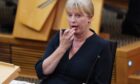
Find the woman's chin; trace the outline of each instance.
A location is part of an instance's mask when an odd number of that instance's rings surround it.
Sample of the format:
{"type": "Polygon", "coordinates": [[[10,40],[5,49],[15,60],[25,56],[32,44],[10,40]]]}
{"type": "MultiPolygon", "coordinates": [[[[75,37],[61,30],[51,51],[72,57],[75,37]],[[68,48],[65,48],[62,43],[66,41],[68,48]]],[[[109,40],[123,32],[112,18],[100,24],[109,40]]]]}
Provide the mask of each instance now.
{"type": "Polygon", "coordinates": [[[77,35],[81,33],[77,31],[76,30],[74,34],[77,35]]]}

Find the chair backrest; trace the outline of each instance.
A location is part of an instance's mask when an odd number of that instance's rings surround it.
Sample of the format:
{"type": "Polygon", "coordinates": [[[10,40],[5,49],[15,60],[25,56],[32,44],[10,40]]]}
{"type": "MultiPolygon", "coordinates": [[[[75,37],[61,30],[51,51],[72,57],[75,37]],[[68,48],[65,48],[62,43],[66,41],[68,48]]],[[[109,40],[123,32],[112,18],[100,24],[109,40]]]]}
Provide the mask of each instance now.
{"type": "MultiPolygon", "coordinates": [[[[112,59],[113,63],[112,61],[112,69],[110,75],[110,81],[112,78],[113,68],[115,60],[115,58],[117,47],[117,42],[115,41],[110,41],[110,47],[112,55],[113,56],[112,59]]],[[[111,84],[111,80],[110,83],[111,84]]]]}

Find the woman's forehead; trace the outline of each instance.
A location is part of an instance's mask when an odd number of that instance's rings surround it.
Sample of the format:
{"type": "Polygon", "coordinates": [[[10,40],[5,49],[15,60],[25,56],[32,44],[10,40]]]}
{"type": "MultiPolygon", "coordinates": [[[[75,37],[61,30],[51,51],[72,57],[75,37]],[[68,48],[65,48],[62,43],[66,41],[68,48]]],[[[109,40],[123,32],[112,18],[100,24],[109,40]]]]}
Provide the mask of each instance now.
{"type": "Polygon", "coordinates": [[[80,14],[84,14],[85,12],[80,9],[76,8],[69,8],[71,9],[67,9],[67,13],[75,13],[80,14]]]}

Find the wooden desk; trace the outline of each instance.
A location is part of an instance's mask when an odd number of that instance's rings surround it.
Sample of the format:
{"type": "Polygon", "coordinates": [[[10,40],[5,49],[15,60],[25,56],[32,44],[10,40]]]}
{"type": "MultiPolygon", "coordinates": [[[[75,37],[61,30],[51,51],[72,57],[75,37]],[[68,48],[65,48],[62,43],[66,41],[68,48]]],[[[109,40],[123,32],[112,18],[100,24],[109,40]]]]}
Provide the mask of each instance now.
{"type": "Polygon", "coordinates": [[[132,75],[128,77],[129,81],[128,84],[140,84],[140,75],[132,75]]]}
{"type": "Polygon", "coordinates": [[[21,71],[20,71],[19,75],[23,77],[37,78],[36,76],[35,67],[34,69],[35,64],[43,55],[46,48],[48,42],[36,41],[33,40],[19,39],[14,38],[13,35],[4,34],[0,34],[0,61],[3,61],[8,62],[8,60],[11,59],[11,61],[9,61],[18,66],[20,66],[21,71]],[[26,59],[26,61],[24,60],[22,59],[26,59]],[[5,61],[6,59],[7,61],[5,61]],[[11,48],[8,48],[9,47],[11,48]]]}
{"type": "Polygon", "coordinates": [[[18,66],[11,64],[3,62],[0,62],[0,84],[9,84],[9,82],[17,77],[18,77],[20,69],[19,66],[18,66]]]}
{"type": "MultiPolygon", "coordinates": [[[[133,81],[134,82],[135,78],[136,77],[132,76],[131,75],[139,72],[140,70],[140,66],[139,68],[140,60],[139,62],[140,56],[140,41],[136,41],[138,42],[135,42],[125,46],[123,46],[117,49],[116,62],[116,78],[117,84],[131,84],[129,83],[130,79],[132,79],[131,82],[133,81]]],[[[130,83],[132,84],[136,84],[138,83],[130,83]]]]}

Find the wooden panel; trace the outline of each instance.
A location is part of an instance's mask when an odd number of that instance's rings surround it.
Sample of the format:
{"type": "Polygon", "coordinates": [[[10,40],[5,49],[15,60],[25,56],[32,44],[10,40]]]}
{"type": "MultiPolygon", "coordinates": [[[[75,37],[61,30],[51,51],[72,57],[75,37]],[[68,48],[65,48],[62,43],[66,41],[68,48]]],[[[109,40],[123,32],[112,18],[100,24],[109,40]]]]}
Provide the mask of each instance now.
{"type": "Polygon", "coordinates": [[[0,43],[0,61],[9,62],[10,64],[11,60],[11,54],[10,47],[11,49],[10,45],[6,44],[0,43]]]}
{"type": "Polygon", "coordinates": [[[128,81],[129,80],[128,84],[140,84],[140,75],[133,75],[129,76],[129,77],[128,81]]]}
{"type": "Polygon", "coordinates": [[[127,71],[128,73],[127,68],[128,68],[127,61],[127,57],[126,53],[124,53],[120,51],[117,50],[116,63],[116,83],[119,84],[127,84],[127,78],[128,76],[127,71]],[[122,56],[124,57],[121,57],[122,56]]]}
{"type": "Polygon", "coordinates": [[[116,72],[117,79],[115,80],[117,80],[117,84],[128,84],[128,77],[133,74],[135,74],[140,71],[140,66],[139,68],[140,60],[139,62],[140,58],[140,51],[139,53],[140,49],[140,41],[133,43],[126,46],[125,46],[118,48],[117,53],[116,72]]]}
{"type": "Polygon", "coordinates": [[[94,4],[94,12],[95,10],[94,14],[95,14],[92,21],[91,26],[94,31],[95,29],[95,31],[98,35],[100,31],[101,22],[102,16],[103,11],[102,13],[103,7],[103,0],[92,0],[94,4]]]}
{"type": "Polygon", "coordinates": [[[37,47],[42,48],[43,47],[44,49],[48,41],[42,42],[44,41],[38,41],[23,39],[18,39],[13,37],[12,35],[8,34],[0,34],[0,44],[11,45],[11,46],[14,45],[22,46],[26,46],[30,47],[28,46],[33,47],[37,47]]]}
{"type": "Polygon", "coordinates": [[[58,2],[57,3],[57,8],[56,12],[57,10],[56,16],[54,20],[53,29],[56,30],[60,30],[61,28],[64,29],[69,28],[67,21],[67,16],[65,6],[67,0],[62,0],[58,2]]]}
{"type": "Polygon", "coordinates": [[[19,18],[20,22],[28,26],[30,27],[28,28],[36,29],[34,30],[40,31],[42,28],[45,22],[46,21],[48,21],[49,23],[50,19],[49,18],[56,4],[57,0],[48,1],[48,3],[46,7],[40,7],[39,9],[40,4],[41,5],[43,6],[43,2],[44,3],[46,2],[47,4],[46,0],[22,0],[19,2],[23,4],[22,6],[22,10],[20,10],[20,14],[19,18]]]}
{"type": "MultiPolygon", "coordinates": [[[[50,36],[52,24],[54,19],[56,9],[55,11],[55,7],[53,10],[50,15],[45,22],[45,23],[40,31],[36,31],[32,29],[25,25],[24,25],[21,23],[19,18],[22,17],[22,12],[24,12],[25,8],[24,10],[22,9],[26,7],[26,3],[22,3],[22,1],[26,1],[24,0],[19,0],[17,12],[15,23],[13,33],[14,37],[28,39],[36,40],[43,41],[48,41],[50,36]]],[[[28,3],[29,0],[26,0],[27,3],[28,3]]]]}
{"type": "Polygon", "coordinates": [[[36,48],[38,47],[34,48],[26,47],[17,46],[13,46],[12,49],[12,59],[13,63],[20,66],[21,68],[21,73],[19,74],[23,75],[23,74],[31,76],[29,75],[33,76],[37,76],[36,75],[34,67],[36,62],[42,57],[44,53],[44,49],[36,48]]]}
{"type": "Polygon", "coordinates": [[[16,39],[11,35],[4,34],[0,34],[0,55],[0,60],[8,59],[5,57],[8,57],[10,49],[9,48],[9,44],[11,47],[12,61],[13,63],[18,65],[21,66],[21,71],[20,76],[33,77],[37,78],[36,75],[34,68],[34,66],[37,60],[39,60],[40,56],[41,58],[43,54],[48,42],[36,41],[30,40],[20,39],[16,39]],[[2,53],[4,52],[1,52],[2,51],[6,52],[3,55],[2,53]]]}
{"type": "MultiPolygon", "coordinates": [[[[140,52],[137,51],[140,51],[140,49],[139,47],[136,51],[138,52],[136,54],[134,50],[134,53],[132,50],[131,54],[133,53],[133,55],[131,55],[128,57],[128,62],[129,60],[132,64],[133,65],[129,66],[128,70],[129,68],[128,73],[128,75],[140,73],[140,52]]],[[[129,52],[128,54],[130,54],[129,52]]]]}

